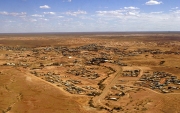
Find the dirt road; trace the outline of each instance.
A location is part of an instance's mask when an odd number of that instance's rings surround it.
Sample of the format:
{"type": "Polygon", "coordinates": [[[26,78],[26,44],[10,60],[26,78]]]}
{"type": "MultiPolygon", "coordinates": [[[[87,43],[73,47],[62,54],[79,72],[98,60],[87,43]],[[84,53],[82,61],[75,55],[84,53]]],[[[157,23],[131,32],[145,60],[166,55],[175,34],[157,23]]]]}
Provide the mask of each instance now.
{"type": "Polygon", "coordinates": [[[111,74],[112,78],[111,76],[112,79],[110,83],[105,85],[107,86],[105,87],[100,95],[93,98],[93,101],[95,106],[99,105],[104,106],[101,102],[102,98],[103,100],[107,94],[109,90],[118,80],[119,76],[121,76],[122,70],[121,66],[120,68],[119,66],[118,69],[116,72],[116,74],[115,72],[112,76],[111,74]]]}

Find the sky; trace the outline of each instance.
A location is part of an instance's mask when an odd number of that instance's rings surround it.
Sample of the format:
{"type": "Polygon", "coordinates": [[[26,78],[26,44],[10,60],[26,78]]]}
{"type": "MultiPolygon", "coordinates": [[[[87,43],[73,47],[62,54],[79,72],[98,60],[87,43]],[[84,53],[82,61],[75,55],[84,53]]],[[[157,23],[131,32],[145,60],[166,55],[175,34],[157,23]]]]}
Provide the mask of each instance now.
{"type": "Polygon", "coordinates": [[[180,31],[180,0],[0,0],[0,33],[23,33],[46,32],[109,32],[144,31],[180,31]]]}

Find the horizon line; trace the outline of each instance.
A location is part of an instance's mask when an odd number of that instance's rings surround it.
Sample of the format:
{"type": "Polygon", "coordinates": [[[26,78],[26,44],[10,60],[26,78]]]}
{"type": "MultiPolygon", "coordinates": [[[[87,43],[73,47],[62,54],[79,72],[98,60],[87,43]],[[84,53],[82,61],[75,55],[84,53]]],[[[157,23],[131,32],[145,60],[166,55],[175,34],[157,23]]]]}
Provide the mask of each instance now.
{"type": "Polygon", "coordinates": [[[19,32],[15,33],[17,32],[5,33],[0,33],[0,35],[7,34],[78,34],[83,33],[81,34],[95,33],[95,34],[100,33],[106,34],[109,33],[180,33],[180,31],[88,31],[84,32],[19,32]]]}

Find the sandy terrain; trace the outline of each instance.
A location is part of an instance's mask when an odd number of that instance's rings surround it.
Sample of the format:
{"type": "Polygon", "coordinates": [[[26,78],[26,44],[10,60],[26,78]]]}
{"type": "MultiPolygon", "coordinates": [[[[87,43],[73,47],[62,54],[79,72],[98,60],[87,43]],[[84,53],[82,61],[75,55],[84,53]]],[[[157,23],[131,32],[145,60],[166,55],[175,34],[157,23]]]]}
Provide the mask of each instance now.
{"type": "Polygon", "coordinates": [[[126,33],[76,33],[72,34],[1,34],[0,37],[0,112],[5,113],[81,113],[150,113],[154,112],[159,113],[176,113],[180,111],[179,105],[180,101],[180,34],[176,33],[126,33]]]}

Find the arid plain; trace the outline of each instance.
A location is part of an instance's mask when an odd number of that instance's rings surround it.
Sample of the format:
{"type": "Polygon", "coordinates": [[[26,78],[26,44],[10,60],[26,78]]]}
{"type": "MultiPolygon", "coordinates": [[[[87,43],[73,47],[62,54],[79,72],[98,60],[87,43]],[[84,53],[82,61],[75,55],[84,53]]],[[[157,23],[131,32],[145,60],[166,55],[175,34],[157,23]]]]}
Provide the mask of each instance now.
{"type": "Polygon", "coordinates": [[[180,109],[180,33],[176,32],[172,33],[155,32],[153,33],[65,33],[30,34],[0,34],[0,112],[5,113],[88,113],[178,113],[180,109]]]}

